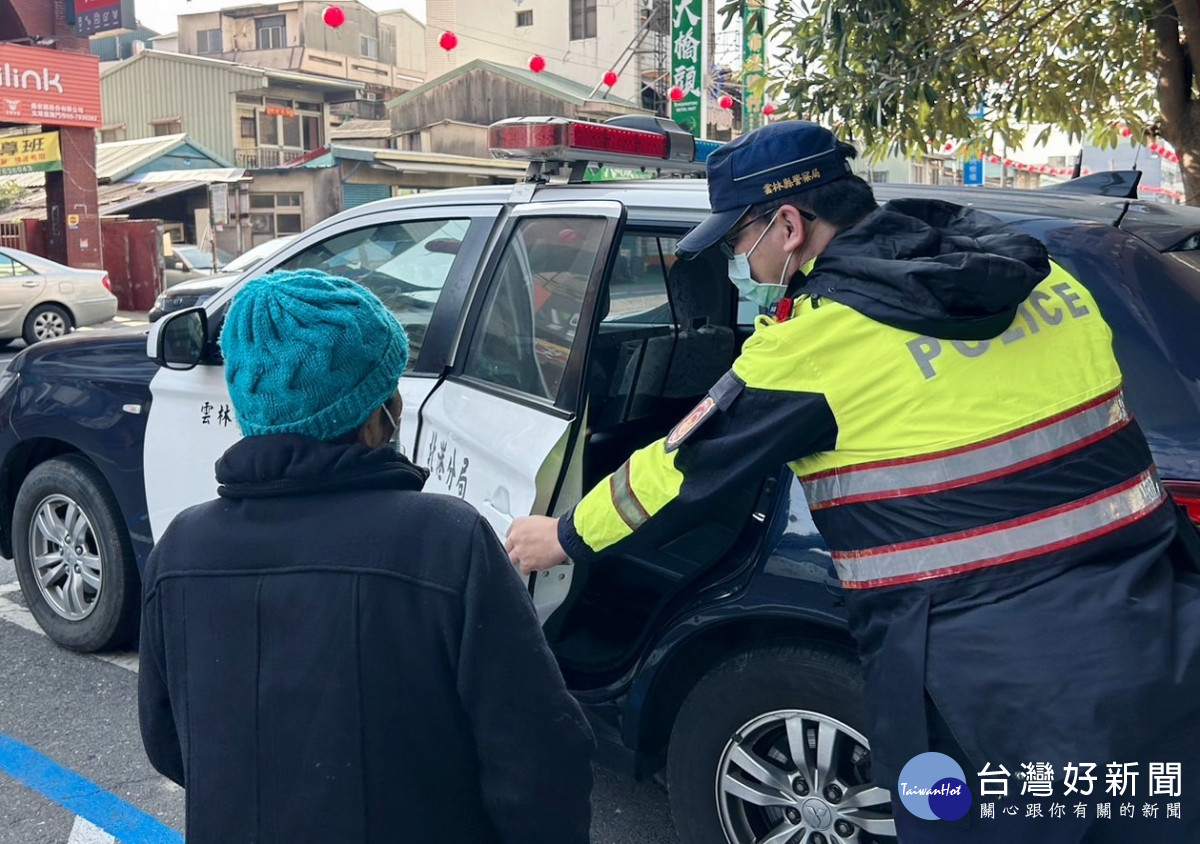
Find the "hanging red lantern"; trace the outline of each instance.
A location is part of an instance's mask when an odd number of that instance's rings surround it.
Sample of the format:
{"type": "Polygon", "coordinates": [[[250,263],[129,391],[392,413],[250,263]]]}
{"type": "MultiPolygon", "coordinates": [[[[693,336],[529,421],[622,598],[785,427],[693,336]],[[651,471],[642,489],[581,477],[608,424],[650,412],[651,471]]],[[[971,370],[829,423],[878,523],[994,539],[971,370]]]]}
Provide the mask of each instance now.
{"type": "Polygon", "coordinates": [[[344,10],[338,6],[332,5],[326,7],[323,11],[322,16],[324,23],[328,26],[335,29],[339,28],[346,22],[346,16],[344,10]]]}
{"type": "Polygon", "coordinates": [[[948,152],[952,150],[953,148],[953,143],[948,141],[944,145],[944,150],[948,152]]]}
{"type": "Polygon", "coordinates": [[[1012,167],[1014,162],[1010,159],[1005,159],[1004,158],[1003,163],[1005,167],[1012,167]]]}
{"type": "Polygon", "coordinates": [[[540,73],[546,68],[546,60],[540,55],[534,54],[536,55],[531,56],[528,62],[528,66],[531,71],[535,73],[540,73]]]}
{"type": "Polygon", "coordinates": [[[618,80],[618,74],[614,71],[610,69],[603,74],[603,84],[608,87],[612,87],[615,86],[618,80]]]}
{"type": "Polygon", "coordinates": [[[668,92],[668,96],[671,101],[678,102],[684,98],[685,94],[682,88],[678,86],[672,86],[668,92]]]}
{"type": "Polygon", "coordinates": [[[989,162],[993,164],[997,164],[1001,162],[1000,156],[992,154],[989,158],[989,162]]]}
{"type": "Polygon", "coordinates": [[[1127,138],[1132,135],[1132,129],[1127,125],[1123,125],[1120,131],[1121,136],[1127,138]]]}
{"type": "Polygon", "coordinates": [[[769,116],[775,113],[776,109],[775,105],[771,103],[766,103],[763,107],[762,111],[764,115],[769,116]]]}
{"type": "Polygon", "coordinates": [[[724,109],[732,109],[734,102],[733,98],[729,95],[721,95],[718,101],[718,105],[724,109]]]}
{"type": "Polygon", "coordinates": [[[453,32],[445,31],[440,36],[438,40],[439,47],[448,52],[454,50],[458,43],[458,38],[453,32]]]}

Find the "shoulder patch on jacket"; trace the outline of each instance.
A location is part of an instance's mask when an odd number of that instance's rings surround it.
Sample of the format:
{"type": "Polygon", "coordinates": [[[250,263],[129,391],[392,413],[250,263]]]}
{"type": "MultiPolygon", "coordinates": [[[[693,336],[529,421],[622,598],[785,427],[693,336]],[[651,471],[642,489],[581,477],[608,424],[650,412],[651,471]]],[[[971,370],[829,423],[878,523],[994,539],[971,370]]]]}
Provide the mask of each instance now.
{"type": "Polygon", "coordinates": [[[669,453],[674,451],[717,410],[726,410],[745,386],[743,381],[731,371],[725,374],[687,416],[671,430],[665,441],[665,451],[669,453]]]}

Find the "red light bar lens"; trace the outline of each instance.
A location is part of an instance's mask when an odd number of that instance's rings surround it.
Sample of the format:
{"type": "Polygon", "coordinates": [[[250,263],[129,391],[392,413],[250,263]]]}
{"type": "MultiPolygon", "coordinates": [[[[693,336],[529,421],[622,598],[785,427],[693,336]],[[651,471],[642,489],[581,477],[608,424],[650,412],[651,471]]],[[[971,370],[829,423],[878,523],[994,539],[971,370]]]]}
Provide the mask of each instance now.
{"type": "Polygon", "coordinates": [[[581,153],[599,153],[665,160],[669,153],[669,140],[666,136],[651,132],[577,121],[559,121],[551,123],[500,122],[488,128],[488,147],[504,157],[519,157],[570,160],[592,157],[581,153]]]}
{"type": "Polygon", "coordinates": [[[488,144],[490,148],[510,150],[516,150],[564,146],[566,125],[560,124],[506,124],[489,126],[488,144]]]}
{"type": "Polygon", "coordinates": [[[665,159],[668,154],[668,137],[648,132],[587,123],[574,123],[570,125],[569,146],[573,148],[652,157],[665,159]]]}

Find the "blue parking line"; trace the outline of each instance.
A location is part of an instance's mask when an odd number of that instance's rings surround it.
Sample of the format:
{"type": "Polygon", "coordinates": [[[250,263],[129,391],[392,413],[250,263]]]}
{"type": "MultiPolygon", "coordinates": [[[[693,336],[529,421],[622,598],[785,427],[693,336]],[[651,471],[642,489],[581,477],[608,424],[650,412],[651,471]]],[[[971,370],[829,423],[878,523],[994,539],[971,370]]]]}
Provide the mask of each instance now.
{"type": "Polygon", "coordinates": [[[19,782],[87,820],[125,844],[183,844],[183,835],[71,770],[0,732],[0,770],[19,782]]]}

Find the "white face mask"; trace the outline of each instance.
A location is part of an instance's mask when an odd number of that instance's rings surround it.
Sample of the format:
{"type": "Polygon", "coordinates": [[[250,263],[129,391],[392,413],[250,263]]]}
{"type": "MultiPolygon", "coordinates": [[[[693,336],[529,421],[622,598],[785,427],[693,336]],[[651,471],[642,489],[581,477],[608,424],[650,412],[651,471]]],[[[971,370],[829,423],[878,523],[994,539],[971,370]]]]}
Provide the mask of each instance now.
{"type": "Polygon", "coordinates": [[[388,440],[384,445],[391,447],[397,454],[404,455],[404,450],[400,440],[400,434],[399,419],[395,418],[386,403],[381,408],[385,416],[392,428],[391,434],[388,440]]]}
{"type": "MultiPolygon", "coordinates": [[[[730,280],[735,286],[743,298],[765,310],[769,310],[783,298],[786,291],[786,283],[768,284],[756,282],[752,276],[749,260],[750,256],[757,247],[775,220],[778,212],[776,212],[750,249],[745,253],[736,253],[728,262],[728,272],[730,280]]],[[[790,254],[789,259],[785,264],[784,275],[790,262],[790,254]]]]}

